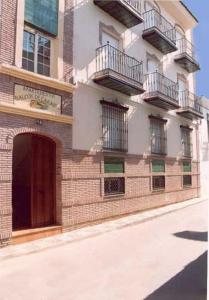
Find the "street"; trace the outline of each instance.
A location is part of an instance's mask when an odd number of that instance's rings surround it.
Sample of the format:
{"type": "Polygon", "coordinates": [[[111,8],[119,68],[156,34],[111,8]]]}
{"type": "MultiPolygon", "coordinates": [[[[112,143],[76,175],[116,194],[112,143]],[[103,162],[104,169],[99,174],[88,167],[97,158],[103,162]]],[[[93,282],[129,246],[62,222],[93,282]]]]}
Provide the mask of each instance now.
{"type": "Polygon", "coordinates": [[[102,234],[95,237],[60,246],[56,248],[43,251],[2,261],[0,265],[0,300],[55,300],[59,299],[74,300],[176,300],[206,300],[207,242],[207,229],[208,211],[207,202],[204,201],[140,224],[127,227],[102,234]]]}

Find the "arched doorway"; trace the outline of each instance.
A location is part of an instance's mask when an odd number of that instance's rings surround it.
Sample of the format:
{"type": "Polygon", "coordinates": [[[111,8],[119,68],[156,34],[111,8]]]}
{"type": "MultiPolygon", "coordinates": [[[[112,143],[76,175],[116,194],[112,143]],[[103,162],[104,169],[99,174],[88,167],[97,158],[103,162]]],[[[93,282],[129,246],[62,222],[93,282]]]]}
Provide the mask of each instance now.
{"type": "Polygon", "coordinates": [[[12,194],[13,216],[13,230],[17,230],[35,228],[44,227],[52,225],[55,225],[56,221],[56,144],[54,141],[47,137],[36,134],[21,134],[14,137],[13,158],[13,175],[12,194]]]}

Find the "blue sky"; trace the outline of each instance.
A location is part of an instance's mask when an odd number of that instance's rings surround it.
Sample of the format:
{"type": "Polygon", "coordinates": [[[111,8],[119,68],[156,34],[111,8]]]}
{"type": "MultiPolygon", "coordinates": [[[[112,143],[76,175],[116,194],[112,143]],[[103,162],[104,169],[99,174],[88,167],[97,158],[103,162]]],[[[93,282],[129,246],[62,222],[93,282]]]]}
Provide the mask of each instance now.
{"type": "Polygon", "coordinates": [[[197,18],[199,21],[199,25],[195,28],[194,33],[194,38],[196,45],[198,53],[198,59],[200,63],[201,67],[201,71],[196,73],[197,85],[197,95],[201,96],[203,95],[209,98],[209,0],[185,0],[183,1],[197,18]]]}

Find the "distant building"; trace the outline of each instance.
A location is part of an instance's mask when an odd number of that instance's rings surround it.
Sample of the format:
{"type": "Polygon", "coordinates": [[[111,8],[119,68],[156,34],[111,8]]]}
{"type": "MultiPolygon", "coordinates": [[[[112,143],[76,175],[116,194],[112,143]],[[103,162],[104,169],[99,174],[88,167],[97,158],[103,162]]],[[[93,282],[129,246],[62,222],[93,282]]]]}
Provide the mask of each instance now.
{"type": "Polygon", "coordinates": [[[201,193],[202,197],[207,198],[209,199],[209,101],[206,97],[202,97],[201,99],[202,109],[204,117],[201,122],[200,129],[200,168],[201,188],[201,193]]]}

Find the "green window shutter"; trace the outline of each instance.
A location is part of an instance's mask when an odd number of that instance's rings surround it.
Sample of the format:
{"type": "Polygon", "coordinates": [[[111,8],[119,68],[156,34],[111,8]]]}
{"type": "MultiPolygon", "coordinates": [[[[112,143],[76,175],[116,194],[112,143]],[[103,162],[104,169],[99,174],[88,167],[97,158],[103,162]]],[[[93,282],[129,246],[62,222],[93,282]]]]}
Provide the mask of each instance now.
{"type": "Polygon", "coordinates": [[[152,172],[165,172],[165,164],[164,160],[152,160],[152,172]]]}
{"type": "Polygon", "coordinates": [[[105,158],[104,159],[104,172],[107,173],[124,173],[124,160],[120,158],[107,157],[105,158]]]}
{"type": "Polygon", "coordinates": [[[183,172],[191,172],[191,162],[187,161],[183,161],[183,172]]]}
{"type": "Polygon", "coordinates": [[[33,25],[38,28],[53,35],[57,35],[58,31],[58,0],[25,0],[25,21],[32,25],[33,25]]]}

